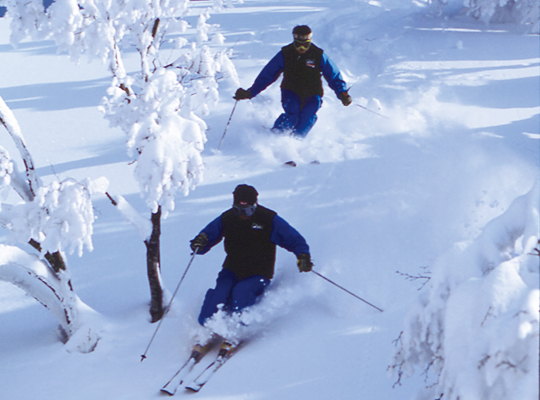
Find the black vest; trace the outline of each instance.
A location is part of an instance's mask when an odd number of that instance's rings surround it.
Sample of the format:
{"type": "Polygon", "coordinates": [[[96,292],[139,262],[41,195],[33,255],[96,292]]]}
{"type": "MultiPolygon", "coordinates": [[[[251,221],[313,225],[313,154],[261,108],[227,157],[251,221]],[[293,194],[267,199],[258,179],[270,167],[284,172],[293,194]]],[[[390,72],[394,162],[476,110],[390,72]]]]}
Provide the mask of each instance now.
{"type": "Polygon", "coordinates": [[[247,220],[243,220],[234,214],[232,208],[222,214],[222,232],[224,239],[224,245],[227,256],[224,262],[223,267],[232,271],[241,280],[254,275],[261,275],[268,279],[273,279],[276,253],[276,245],[270,241],[273,219],[276,214],[275,212],[262,206],[258,205],[254,215],[247,220]]]}
{"type": "Polygon", "coordinates": [[[298,53],[293,44],[289,44],[281,49],[284,57],[284,66],[283,79],[280,88],[294,91],[302,100],[315,95],[323,96],[323,88],[321,78],[320,62],[322,58],[323,50],[312,44],[306,53],[302,54],[298,53]]]}

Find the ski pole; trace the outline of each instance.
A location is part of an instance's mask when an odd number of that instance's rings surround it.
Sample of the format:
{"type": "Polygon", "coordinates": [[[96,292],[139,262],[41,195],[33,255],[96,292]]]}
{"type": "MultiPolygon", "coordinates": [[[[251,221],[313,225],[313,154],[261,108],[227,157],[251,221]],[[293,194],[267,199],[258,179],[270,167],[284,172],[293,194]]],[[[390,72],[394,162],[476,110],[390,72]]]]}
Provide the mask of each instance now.
{"type": "Polygon", "coordinates": [[[238,100],[236,100],[230,116],[226,126],[220,142],[218,147],[218,151],[219,150],[223,141],[229,126],[233,115],[238,102],[238,100]]]}
{"type": "Polygon", "coordinates": [[[357,295],[348,290],[341,286],[324,276],[312,269],[311,271],[320,277],[339,288],[367,304],[381,312],[383,312],[383,310],[363,299],[357,295]]]}
{"type": "Polygon", "coordinates": [[[387,119],[391,119],[383,115],[369,109],[359,104],[355,103],[353,104],[367,111],[384,118],[387,119]]]}
{"type": "Polygon", "coordinates": [[[196,248],[193,253],[191,258],[186,268],[184,273],[179,282],[176,288],[166,309],[165,313],[160,320],[152,337],[144,353],[141,357],[141,363],[146,357],[146,355],[165,317],[170,308],[175,297],[194,259],[196,254],[197,254],[198,248],[196,248]]]}

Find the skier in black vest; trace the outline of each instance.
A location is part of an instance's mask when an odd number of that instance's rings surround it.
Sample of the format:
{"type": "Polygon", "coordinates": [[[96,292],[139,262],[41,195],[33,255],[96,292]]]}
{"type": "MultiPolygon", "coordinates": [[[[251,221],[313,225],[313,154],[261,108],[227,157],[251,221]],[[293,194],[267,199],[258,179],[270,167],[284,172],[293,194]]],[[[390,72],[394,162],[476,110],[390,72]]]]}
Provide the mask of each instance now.
{"type": "Polygon", "coordinates": [[[336,65],[327,57],[323,50],[312,43],[312,31],[308,26],[304,25],[293,28],[293,43],[286,46],[265,66],[251,87],[246,90],[239,88],[234,96],[236,100],[250,99],[256,96],[274,82],[283,72],[283,79],[281,85],[282,105],[285,112],[278,117],[272,129],[275,133],[290,132],[295,136],[303,138],[307,135],[317,120],[316,114],[322,104],[323,89],[322,85],[321,74],[325,77],[328,84],[345,106],[351,105],[352,101],[340,72],[336,65]]]}
{"type": "Polygon", "coordinates": [[[191,249],[199,254],[204,254],[224,238],[224,244],[227,255],[222,269],[218,275],[215,288],[207,291],[198,320],[201,326],[218,311],[220,304],[227,312],[238,312],[256,303],[257,299],[261,296],[273,277],[277,244],[297,255],[297,264],[301,273],[311,271],[312,267],[308,245],[302,235],[292,227],[275,212],[258,204],[257,200],[258,194],[254,187],[243,184],[237,186],[233,193],[234,199],[232,208],[226,211],[210,223],[191,241],[191,249]]]}

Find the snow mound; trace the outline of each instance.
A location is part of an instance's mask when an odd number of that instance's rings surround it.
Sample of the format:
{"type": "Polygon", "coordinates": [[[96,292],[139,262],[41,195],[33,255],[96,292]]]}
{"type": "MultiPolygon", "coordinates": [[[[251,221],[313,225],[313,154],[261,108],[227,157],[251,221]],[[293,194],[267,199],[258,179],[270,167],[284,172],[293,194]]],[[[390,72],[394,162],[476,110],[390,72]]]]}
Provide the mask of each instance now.
{"type": "Polygon", "coordinates": [[[398,384],[402,377],[412,375],[415,368],[423,368],[427,380],[435,380],[420,398],[432,400],[436,396],[451,400],[483,400],[514,399],[533,400],[538,398],[538,387],[539,289],[539,192],[537,183],[530,192],[516,199],[504,214],[488,223],[481,234],[473,241],[459,243],[435,261],[429,286],[422,292],[405,319],[405,327],[399,338],[390,371],[398,375],[398,384]]]}

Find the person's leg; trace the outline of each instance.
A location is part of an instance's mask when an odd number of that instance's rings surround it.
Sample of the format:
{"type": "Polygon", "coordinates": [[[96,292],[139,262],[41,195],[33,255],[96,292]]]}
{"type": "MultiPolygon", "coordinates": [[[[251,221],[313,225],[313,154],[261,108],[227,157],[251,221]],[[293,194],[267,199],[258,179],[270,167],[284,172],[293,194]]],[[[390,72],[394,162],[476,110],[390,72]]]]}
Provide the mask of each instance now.
{"type": "Polygon", "coordinates": [[[297,137],[303,138],[307,135],[314,125],[317,120],[317,112],[320,108],[322,104],[322,100],[321,96],[316,95],[308,98],[305,100],[299,115],[298,121],[293,130],[293,134],[297,137]]]}
{"type": "Polygon", "coordinates": [[[232,290],[230,303],[232,312],[240,312],[245,308],[254,305],[258,299],[264,292],[266,287],[269,285],[270,281],[262,276],[258,275],[241,280],[235,285],[232,290]]]}
{"type": "Polygon", "coordinates": [[[275,122],[272,131],[276,133],[281,133],[292,130],[298,122],[299,117],[301,108],[299,107],[301,106],[299,97],[294,92],[285,89],[281,91],[282,95],[282,106],[285,112],[280,115],[275,122]]]}
{"type": "Polygon", "coordinates": [[[218,305],[222,304],[226,306],[229,305],[232,290],[237,280],[237,279],[234,273],[227,269],[222,269],[218,275],[216,282],[216,287],[207,291],[200,313],[198,320],[201,325],[202,325],[218,311],[218,305]]]}

